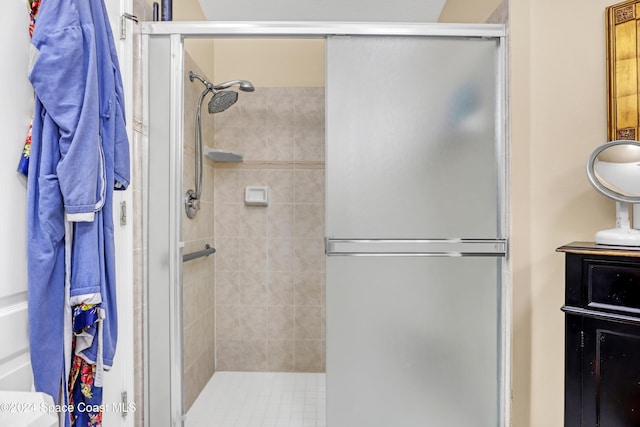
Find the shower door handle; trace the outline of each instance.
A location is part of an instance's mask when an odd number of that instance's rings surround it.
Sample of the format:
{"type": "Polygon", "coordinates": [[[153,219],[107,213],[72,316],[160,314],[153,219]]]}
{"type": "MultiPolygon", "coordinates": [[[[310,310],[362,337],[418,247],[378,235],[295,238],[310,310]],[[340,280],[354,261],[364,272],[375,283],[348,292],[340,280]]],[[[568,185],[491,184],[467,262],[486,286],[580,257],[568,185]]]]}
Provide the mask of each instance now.
{"type": "Polygon", "coordinates": [[[325,238],[325,253],[329,256],[408,256],[441,257],[482,256],[507,256],[507,243],[505,239],[347,239],[325,238]]]}

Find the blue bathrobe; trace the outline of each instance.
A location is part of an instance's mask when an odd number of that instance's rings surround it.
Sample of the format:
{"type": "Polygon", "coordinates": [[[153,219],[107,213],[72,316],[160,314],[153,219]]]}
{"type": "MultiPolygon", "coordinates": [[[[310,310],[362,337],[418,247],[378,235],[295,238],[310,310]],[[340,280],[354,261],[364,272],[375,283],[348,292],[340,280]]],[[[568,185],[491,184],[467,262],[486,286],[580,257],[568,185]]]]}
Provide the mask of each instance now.
{"type": "Polygon", "coordinates": [[[41,6],[32,40],[33,60],[29,76],[35,92],[35,108],[28,180],[28,287],[30,350],[36,391],[48,392],[56,402],[62,388],[66,384],[70,361],[71,307],[80,303],[95,303],[100,307],[101,318],[94,328],[77,342],[76,352],[91,363],[97,363],[96,382],[101,380],[101,367],[110,368],[114,357],[117,335],[112,199],[114,189],[125,189],[129,182],[129,146],[125,128],[122,83],[112,34],[103,0],[46,0],[41,6]]]}

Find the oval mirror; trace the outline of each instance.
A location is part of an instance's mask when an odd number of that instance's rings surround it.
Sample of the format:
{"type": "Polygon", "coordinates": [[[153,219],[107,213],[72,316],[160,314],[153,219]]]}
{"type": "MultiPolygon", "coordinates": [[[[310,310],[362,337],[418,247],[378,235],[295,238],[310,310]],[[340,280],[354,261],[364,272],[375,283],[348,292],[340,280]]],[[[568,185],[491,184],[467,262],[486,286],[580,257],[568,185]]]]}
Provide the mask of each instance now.
{"type": "MultiPolygon", "coordinates": [[[[631,228],[629,217],[629,204],[640,203],[640,142],[629,140],[617,140],[604,144],[592,152],[587,164],[587,175],[594,188],[606,196],[616,200],[616,228],[599,231],[595,237],[595,243],[613,245],[640,246],[640,230],[631,228]]],[[[639,228],[640,216],[634,215],[635,228],[639,228]]]]}
{"type": "Polygon", "coordinates": [[[631,203],[640,203],[640,142],[627,140],[617,140],[605,144],[597,148],[592,154],[588,162],[587,173],[590,182],[598,191],[615,200],[631,203]]]}

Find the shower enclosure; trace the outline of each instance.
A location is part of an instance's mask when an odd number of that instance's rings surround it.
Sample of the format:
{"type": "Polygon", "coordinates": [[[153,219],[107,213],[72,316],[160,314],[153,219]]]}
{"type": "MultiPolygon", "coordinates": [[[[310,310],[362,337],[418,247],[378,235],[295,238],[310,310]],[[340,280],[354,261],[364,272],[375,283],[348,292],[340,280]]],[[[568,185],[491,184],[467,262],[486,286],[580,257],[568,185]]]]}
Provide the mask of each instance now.
{"type": "MultiPolygon", "coordinates": [[[[401,389],[411,390],[411,396],[398,396],[400,403],[394,410],[392,401],[386,408],[371,408],[381,412],[378,420],[397,412],[396,421],[403,421],[399,412],[411,401],[419,401],[424,396],[434,395],[434,402],[450,399],[443,404],[432,404],[434,409],[448,407],[455,411],[455,388],[451,388],[449,397],[437,393],[426,378],[439,373],[421,371],[425,356],[434,352],[427,347],[452,341],[448,335],[464,330],[464,322],[477,322],[476,326],[484,331],[482,337],[472,337],[482,343],[481,353],[466,354],[465,346],[458,343],[450,347],[455,349],[455,360],[441,371],[439,381],[443,384],[448,382],[446,376],[450,374],[455,384],[460,384],[460,378],[456,378],[456,362],[468,368],[481,359],[483,373],[470,379],[474,382],[464,392],[471,397],[478,390],[485,390],[483,398],[475,402],[477,413],[482,415],[484,422],[476,425],[507,426],[509,421],[509,301],[508,260],[506,256],[506,155],[505,150],[504,115],[505,35],[503,26],[489,25],[394,24],[283,23],[145,23],[143,27],[143,51],[147,54],[143,79],[145,96],[144,117],[147,133],[149,150],[147,154],[148,183],[147,248],[148,306],[147,313],[147,345],[145,419],[146,425],[159,426],[183,426],[185,411],[184,404],[183,339],[183,301],[184,271],[183,256],[193,248],[184,248],[184,237],[182,233],[184,210],[183,166],[185,159],[183,148],[184,126],[193,126],[190,121],[184,122],[185,77],[189,70],[185,69],[184,42],[188,38],[261,37],[303,37],[330,38],[334,48],[341,45],[340,56],[327,56],[327,68],[332,76],[342,76],[341,80],[333,77],[327,84],[328,105],[333,105],[326,124],[328,139],[339,139],[341,134],[347,134],[356,128],[337,123],[344,114],[339,112],[344,102],[351,106],[346,111],[359,110],[358,102],[378,102],[365,97],[359,97],[356,91],[348,87],[350,68],[344,69],[336,68],[332,61],[340,62],[349,56],[349,49],[357,49],[357,54],[366,59],[374,58],[393,74],[408,65],[398,63],[390,52],[398,52],[395,47],[388,51],[379,49],[381,40],[398,40],[402,37],[409,41],[444,41],[444,47],[428,50],[433,56],[432,61],[439,61],[454,45],[468,43],[482,45],[480,51],[486,51],[489,56],[481,61],[491,74],[489,81],[495,82],[495,87],[488,89],[490,95],[486,98],[483,87],[474,87],[476,80],[471,79],[471,86],[462,85],[459,91],[454,90],[453,102],[445,108],[442,104],[428,106],[428,102],[419,71],[407,88],[407,81],[387,81],[387,84],[402,84],[402,88],[386,88],[387,95],[380,95],[389,102],[389,91],[406,90],[410,92],[417,87],[416,93],[425,95],[426,105],[415,110],[418,124],[423,116],[426,122],[430,114],[435,114],[446,109],[450,116],[443,116],[444,121],[459,121],[460,136],[469,131],[473,133],[478,127],[478,120],[487,120],[487,115],[478,106],[486,102],[481,99],[492,99],[488,106],[489,140],[488,151],[482,151],[482,156],[488,155],[490,172],[489,177],[495,187],[487,196],[494,201],[493,220],[485,218],[487,229],[494,230],[496,240],[479,241],[477,235],[459,236],[476,238],[470,241],[457,239],[436,242],[434,249],[429,249],[434,241],[416,240],[435,236],[413,235],[404,233],[382,236],[384,245],[371,246],[372,240],[353,239],[361,230],[352,230],[335,227],[339,218],[344,216],[338,213],[343,209],[347,218],[354,212],[356,217],[366,219],[357,210],[359,206],[351,206],[346,203],[340,206],[340,193],[334,189],[341,187],[341,182],[357,181],[358,167],[373,168],[379,173],[374,181],[382,183],[403,168],[404,163],[387,163],[401,161],[392,157],[385,157],[383,148],[373,140],[379,135],[367,135],[375,149],[364,158],[357,155],[357,151],[347,152],[344,157],[335,151],[327,157],[328,189],[333,195],[326,196],[333,204],[328,207],[332,223],[330,233],[337,233],[341,235],[327,235],[327,255],[331,255],[327,264],[332,266],[328,279],[327,288],[333,286],[330,297],[328,289],[327,313],[328,321],[327,339],[331,360],[327,360],[327,389],[329,404],[328,427],[345,427],[354,421],[338,421],[355,416],[357,420],[377,420],[373,413],[363,418],[356,407],[346,408],[331,404],[332,400],[345,402],[344,397],[358,394],[357,385],[365,379],[369,390],[384,389],[389,383],[376,385],[376,377],[392,380],[396,391],[401,394],[401,389]],[[403,277],[410,281],[432,273],[432,263],[439,269],[438,280],[444,283],[448,280],[444,271],[455,271],[466,265],[487,267],[488,281],[484,282],[482,293],[476,288],[470,289],[471,294],[480,296],[485,304],[478,306],[478,314],[485,313],[483,320],[461,317],[454,322],[457,329],[447,332],[447,328],[425,328],[421,322],[429,321],[430,317],[421,317],[418,313],[404,318],[401,314],[393,314],[383,323],[370,323],[377,326],[375,331],[367,329],[366,319],[358,314],[371,315],[369,311],[363,312],[358,305],[349,306],[350,296],[349,286],[360,281],[357,292],[372,292],[386,284],[375,281],[381,279],[391,284],[403,277]],[[402,354],[387,349],[370,352],[383,338],[377,339],[375,334],[381,332],[380,324],[403,347],[402,354]],[[383,366],[394,361],[376,361],[378,356],[386,355],[396,357],[401,354],[403,358],[386,375],[365,370],[364,366],[383,366]],[[350,263],[348,255],[358,255],[362,257],[377,257],[370,260],[363,259],[361,265],[369,265],[368,272],[359,273],[346,265],[350,263]],[[352,360],[342,358],[352,350],[367,357],[367,363],[360,365],[352,360]],[[410,271],[401,265],[405,257],[411,257],[410,265],[415,274],[394,275],[393,271],[410,271]],[[409,380],[406,386],[395,382],[404,375],[408,375],[412,366],[418,370],[409,380]],[[348,338],[340,330],[358,331],[361,326],[358,339],[348,338]],[[403,325],[410,328],[399,334],[392,330],[391,325],[403,325]],[[454,264],[454,257],[479,256],[483,259],[468,258],[462,263],[454,264]],[[359,42],[352,47],[340,41],[352,38],[359,42]],[[440,337],[439,341],[421,341],[430,334],[440,337]],[[418,340],[412,342],[404,342],[404,335],[411,335],[418,340]],[[450,257],[443,261],[427,261],[433,257],[450,257]],[[379,273],[373,270],[385,265],[390,268],[379,273]],[[394,237],[407,238],[408,242],[389,239],[394,237]],[[445,253],[451,248],[455,249],[450,256],[445,253]],[[383,256],[391,256],[395,259],[383,260],[383,256]],[[415,380],[427,374],[424,381],[415,380]],[[417,324],[404,324],[409,319],[417,324]],[[341,413],[348,413],[348,418],[342,418],[341,413]],[[418,257],[424,258],[426,262],[418,261],[418,257]],[[361,344],[365,346],[361,348],[353,347],[361,344]],[[385,63],[385,54],[390,59],[385,63]]],[[[438,293],[437,288],[424,288],[412,297],[411,293],[401,295],[419,312],[426,310],[428,300],[427,289],[438,293]],[[412,304],[424,298],[425,304],[412,304]]],[[[431,143],[439,135],[435,134],[424,140],[424,147],[419,149],[420,156],[425,155],[433,148],[433,153],[448,158],[449,154],[442,154],[445,148],[431,143]]],[[[414,114],[405,110],[401,113],[395,107],[378,117],[369,118],[377,123],[405,119],[397,114],[414,114]]],[[[460,192],[454,199],[460,199],[462,204],[451,209],[456,219],[463,222],[467,216],[459,214],[465,210],[465,199],[460,192]]],[[[357,80],[357,86],[375,94],[375,87],[366,89],[367,82],[384,81],[389,77],[372,78],[368,76],[366,81],[357,80]]],[[[460,163],[470,166],[468,170],[478,174],[483,169],[463,154],[460,163]]],[[[375,210],[376,204],[384,201],[369,200],[374,190],[368,189],[360,195],[366,203],[374,203],[369,207],[375,210]]],[[[453,274],[454,286],[467,281],[474,273],[465,274],[460,270],[461,274],[453,274]]],[[[401,146],[392,138],[384,142],[389,153],[398,151],[401,146]]],[[[421,425],[422,409],[409,418],[414,425],[421,425]]],[[[372,295],[370,299],[366,298],[367,303],[377,304],[386,297],[372,295]]],[[[419,157],[405,152],[407,164],[414,164],[419,157]]],[[[438,186],[431,183],[417,186],[418,190],[433,187],[437,192],[438,186]]],[[[437,347],[444,359],[450,358],[445,347],[437,347]]],[[[416,207],[429,207],[430,203],[423,204],[419,201],[420,195],[416,194],[416,207]]],[[[201,333],[205,334],[212,331],[211,325],[203,324],[201,333]]],[[[445,298],[452,289],[446,288],[438,298],[445,298]]],[[[443,168],[436,162],[429,166],[442,172],[443,168]]],[[[464,74],[453,65],[450,74],[464,74]]],[[[445,125],[440,136],[450,138],[445,125]]],[[[465,290],[456,290],[456,296],[463,297],[465,290]]],[[[420,65],[428,63],[430,59],[419,58],[420,65]]],[[[411,129],[403,129],[405,133],[412,134],[411,129]]],[[[358,403],[356,398],[352,404],[359,405],[365,401],[358,403]]],[[[405,48],[412,43],[400,43],[405,48]]],[[[453,146],[455,152],[463,146],[453,146]]],[[[472,49],[471,57],[479,52],[472,49]]],[[[469,309],[476,308],[470,301],[469,309]]],[[[428,173],[420,179],[429,179],[428,173]]],[[[441,417],[448,417],[445,410],[441,417]]],[[[423,144],[418,140],[417,144],[420,148],[423,144]]],[[[468,156],[476,156],[472,150],[468,156]]],[[[359,237],[375,237],[360,234],[359,237]]],[[[370,223],[367,218],[362,224],[370,223]]],[[[409,49],[409,59],[413,55],[409,49]]],[[[375,400],[375,395],[368,397],[375,400]]]]}

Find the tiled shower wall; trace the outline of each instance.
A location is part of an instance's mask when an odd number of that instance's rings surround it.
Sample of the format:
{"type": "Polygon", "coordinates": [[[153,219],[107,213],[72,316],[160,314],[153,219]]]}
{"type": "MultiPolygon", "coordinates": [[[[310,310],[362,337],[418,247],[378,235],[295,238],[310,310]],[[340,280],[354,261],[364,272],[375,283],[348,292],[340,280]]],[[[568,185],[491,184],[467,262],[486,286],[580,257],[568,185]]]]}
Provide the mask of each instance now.
{"type": "Polygon", "coordinates": [[[485,22],[488,23],[495,23],[504,24],[508,23],[508,0],[503,0],[490,15],[485,22]]]}
{"type": "Polygon", "coordinates": [[[255,93],[241,93],[238,103],[228,110],[215,116],[215,146],[244,153],[244,163],[216,163],[214,174],[215,201],[214,211],[216,259],[216,370],[323,372],[325,367],[324,246],[324,88],[257,88],[255,93]],[[269,205],[265,207],[243,205],[245,186],[267,186],[269,190],[269,205]]]}
{"type": "MultiPolygon", "coordinates": [[[[214,307],[215,265],[216,255],[183,263],[182,283],[183,295],[183,365],[184,369],[183,382],[185,411],[189,409],[214,372],[215,339],[214,330],[214,307]]],[[[182,220],[183,228],[184,254],[202,250],[206,244],[214,245],[214,209],[213,164],[203,160],[203,177],[202,194],[199,213],[192,219],[188,219],[184,210],[182,220]]],[[[205,87],[198,80],[190,81],[188,75],[190,70],[199,75],[204,75],[189,55],[185,53],[183,173],[183,195],[189,189],[195,189],[194,177],[195,173],[194,161],[195,157],[194,139],[195,135],[195,120],[199,97],[205,87]]],[[[208,95],[203,102],[202,113],[202,142],[213,140],[213,118],[207,111],[208,95]]]]}

